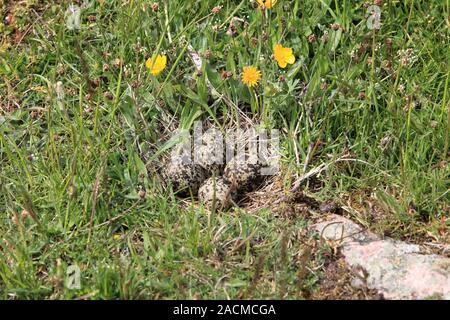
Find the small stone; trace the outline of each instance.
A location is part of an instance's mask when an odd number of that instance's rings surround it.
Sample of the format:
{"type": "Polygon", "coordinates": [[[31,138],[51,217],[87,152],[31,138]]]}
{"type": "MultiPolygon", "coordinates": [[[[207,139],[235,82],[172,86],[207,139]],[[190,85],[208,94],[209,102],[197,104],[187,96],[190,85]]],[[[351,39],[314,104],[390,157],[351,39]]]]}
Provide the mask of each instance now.
{"type": "Polygon", "coordinates": [[[354,277],[350,282],[351,286],[357,289],[361,289],[366,288],[366,285],[363,280],[358,277],[354,277]]]}

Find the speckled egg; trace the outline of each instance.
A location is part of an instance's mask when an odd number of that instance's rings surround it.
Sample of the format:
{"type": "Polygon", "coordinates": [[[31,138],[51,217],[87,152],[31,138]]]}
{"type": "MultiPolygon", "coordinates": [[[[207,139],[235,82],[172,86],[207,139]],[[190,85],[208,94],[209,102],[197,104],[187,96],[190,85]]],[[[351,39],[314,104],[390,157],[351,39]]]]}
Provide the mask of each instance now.
{"type": "Polygon", "coordinates": [[[231,184],[226,181],[221,177],[211,177],[200,187],[198,195],[200,200],[207,208],[211,209],[215,203],[215,208],[223,210],[227,209],[230,205],[233,191],[231,184]]]}
{"type": "Polygon", "coordinates": [[[213,132],[208,131],[202,134],[202,145],[194,145],[194,149],[193,151],[195,162],[205,169],[208,175],[211,176],[214,174],[220,174],[223,172],[224,164],[224,158],[225,158],[223,141],[219,131],[213,132]]]}
{"type": "Polygon", "coordinates": [[[221,159],[209,146],[203,145],[194,151],[197,153],[197,157],[195,159],[196,163],[206,170],[207,174],[211,177],[214,173],[217,174],[222,174],[224,166],[223,163],[223,156],[221,159]]]}
{"type": "Polygon", "coordinates": [[[204,169],[200,166],[195,164],[189,163],[185,163],[178,161],[168,160],[163,167],[163,173],[162,175],[165,183],[172,186],[173,190],[180,194],[188,194],[190,189],[194,193],[196,193],[200,187],[203,182],[207,179],[207,174],[204,169]]]}
{"type": "Polygon", "coordinates": [[[253,190],[261,182],[261,178],[260,171],[261,165],[257,161],[256,156],[248,156],[244,159],[235,157],[230,160],[225,167],[223,176],[224,180],[232,185],[239,191],[245,192],[253,190]]]}

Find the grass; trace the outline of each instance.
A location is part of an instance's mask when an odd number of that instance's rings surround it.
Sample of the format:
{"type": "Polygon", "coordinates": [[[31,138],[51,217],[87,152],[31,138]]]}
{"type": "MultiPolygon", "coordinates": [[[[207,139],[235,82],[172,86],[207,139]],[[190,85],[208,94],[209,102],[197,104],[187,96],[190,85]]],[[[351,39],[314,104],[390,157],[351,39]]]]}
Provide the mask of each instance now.
{"type": "Polygon", "coordinates": [[[250,213],[241,207],[211,216],[200,206],[190,205],[162,187],[156,176],[146,169],[145,153],[160,147],[178,125],[189,129],[195,119],[212,122],[224,127],[244,122],[237,111],[224,101],[230,101],[255,122],[283,132],[281,182],[287,191],[297,176],[314,167],[346,155],[358,161],[335,164],[319,176],[320,190],[307,183],[303,190],[319,202],[336,200],[352,218],[381,233],[413,241],[448,241],[450,190],[449,149],[450,1],[382,1],[381,30],[368,30],[363,1],[280,1],[270,10],[255,9],[249,1],[159,1],[159,10],[153,10],[151,1],[94,1],[82,11],[80,30],[67,30],[64,1],[0,1],[0,42],[0,297],[6,299],[68,299],[80,297],[97,299],[214,298],[307,298],[320,288],[321,273],[331,250],[305,235],[314,212],[287,217],[276,215],[269,205],[250,213]],[[271,57],[273,45],[278,42],[293,48],[297,61],[282,71],[271,57]],[[264,74],[260,85],[251,90],[240,82],[241,69],[247,65],[256,65],[264,74]],[[169,63],[163,73],[153,77],[145,68],[145,60],[157,51],[167,55],[169,63]],[[66,268],[74,263],[81,268],[82,288],[70,290],[64,287],[66,268]],[[199,51],[205,61],[199,73],[188,56],[187,44],[199,51]],[[218,100],[208,93],[208,80],[227,98],[218,100]],[[210,12],[217,4],[223,6],[217,15],[210,12]],[[233,74],[230,78],[220,76],[224,70],[233,74]]]}

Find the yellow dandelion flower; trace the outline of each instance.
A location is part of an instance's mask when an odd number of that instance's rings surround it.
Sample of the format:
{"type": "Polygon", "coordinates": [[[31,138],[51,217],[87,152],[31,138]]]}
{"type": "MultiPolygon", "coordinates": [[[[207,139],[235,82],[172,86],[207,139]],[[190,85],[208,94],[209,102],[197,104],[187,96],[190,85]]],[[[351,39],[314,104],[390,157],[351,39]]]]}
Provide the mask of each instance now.
{"type": "Polygon", "coordinates": [[[159,55],[154,55],[146,61],[146,67],[150,70],[151,74],[156,75],[160,74],[164,69],[166,67],[167,61],[167,57],[164,55],[157,54],[159,55]]]}
{"type": "Polygon", "coordinates": [[[280,44],[276,44],[274,48],[274,56],[280,68],[284,68],[286,67],[288,63],[293,64],[296,60],[294,55],[293,52],[292,48],[284,47],[280,44]]]}
{"type": "Polygon", "coordinates": [[[258,3],[260,7],[264,7],[265,8],[270,9],[276,4],[278,0],[257,0],[258,3]]]}
{"type": "Polygon", "coordinates": [[[243,68],[242,81],[245,84],[250,87],[257,85],[259,81],[261,78],[261,73],[256,67],[252,66],[247,66],[243,68]]]}

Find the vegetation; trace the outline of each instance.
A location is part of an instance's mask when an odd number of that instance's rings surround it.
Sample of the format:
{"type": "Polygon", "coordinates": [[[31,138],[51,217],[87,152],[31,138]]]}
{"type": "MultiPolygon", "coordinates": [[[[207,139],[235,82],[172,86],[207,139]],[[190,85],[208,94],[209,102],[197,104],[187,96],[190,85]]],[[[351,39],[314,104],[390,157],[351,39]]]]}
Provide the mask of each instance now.
{"type": "Polygon", "coordinates": [[[374,1],[381,9],[381,27],[372,27],[378,17],[366,13],[370,4],[359,1],[278,0],[264,8],[255,1],[170,0],[154,2],[141,0],[73,1],[81,11],[79,29],[74,6],[71,12],[66,1],[0,0],[0,181],[0,297],[6,299],[64,298],[119,299],[198,298],[301,298],[320,297],[322,275],[334,249],[310,236],[307,227],[320,213],[315,205],[288,215],[299,201],[276,207],[250,199],[239,208],[210,214],[194,199],[180,199],[162,184],[151,168],[154,161],[145,156],[161,148],[177,127],[190,128],[195,120],[207,121],[223,128],[236,126],[248,119],[255,124],[282,131],[282,171],[271,183],[279,185],[277,199],[286,195],[299,176],[325,163],[330,167],[302,186],[304,196],[318,203],[336,202],[343,213],[376,232],[411,241],[447,241],[450,222],[449,111],[450,1],[374,1]],[[81,289],[65,288],[66,268],[76,264],[81,270],[81,289]],[[191,48],[200,54],[203,62],[199,71],[193,62],[191,48]],[[255,73],[242,77],[244,68],[252,66],[255,73]],[[279,44],[288,49],[274,55],[274,47],[279,44]],[[210,94],[210,83],[221,96],[210,94]],[[333,162],[343,157],[352,161],[333,162]]]}

